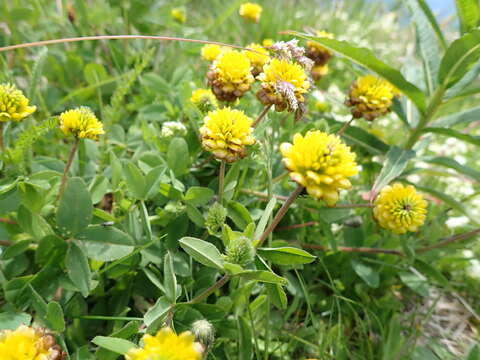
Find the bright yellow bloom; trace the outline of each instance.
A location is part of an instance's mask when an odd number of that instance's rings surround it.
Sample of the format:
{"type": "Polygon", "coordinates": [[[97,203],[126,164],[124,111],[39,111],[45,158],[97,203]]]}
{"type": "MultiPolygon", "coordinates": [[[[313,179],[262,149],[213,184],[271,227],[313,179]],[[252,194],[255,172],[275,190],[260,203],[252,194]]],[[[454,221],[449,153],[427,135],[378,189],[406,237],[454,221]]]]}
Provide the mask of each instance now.
{"type": "Polygon", "coordinates": [[[199,109],[204,112],[207,112],[216,109],[218,106],[217,100],[214,95],[210,89],[196,89],[192,94],[190,101],[199,109]]]}
{"type": "Polygon", "coordinates": [[[77,138],[86,138],[94,140],[98,140],[99,135],[104,134],[103,125],[97,118],[93,112],[87,107],[80,107],[62,113],[60,116],[60,128],[65,135],[73,134],[77,138]]]}
{"type": "Polygon", "coordinates": [[[252,67],[249,59],[244,53],[233,50],[227,50],[219,55],[212,65],[209,72],[207,73],[207,77],[214,93],[217,98],[222,101],[234,101],[242,96],[245,92],[249,90],[254,78],[251,73],[252,67]]]}
{"type": "Polygon", "coordinates": [[[185,23],[186,21],[186,15],[184,9],[180,8],[175,8],[171,10],[171,14],[172,18],[180,23],[185,23]]]}
{"type": "Polygon", "coordinates": [[[36,111],[36,106],[29,106],[29,99],[24,96],[22,91],[17,89],[14,85],[10,84],[0,84],[0,122],[15,121],[19,122],[20,121],[31,114],[36,111]]]}
{"type": "Polygon", "coordinates": [[[400,94],[399,90],[386,80],[371,75],[367,75],[357,79],[350,88],[348,99],[346,101],[346,105],[351,107],[352,114],[355,118],[359,118],[363,117],[367,120],[372,121],[376,118],[389,112],[394,97],[401,95],[400,94]]]}
{"type": "Polygon", "coordinates": [[[254,144],[255,140],[252,134],[252,127],[253,120],[244,114],[244,112],[227,107],[208,113],[204,120],[204,124],[200,129],[200,133],[202,137],[202,144],[205,149],[213,153],[216,158],[228,162],[233,162],[248,155],[244,146],[254,144]]]}
{"type": "Polygon", "coordinates": [[[253,68],[252,73],[255,77],[262,71],[263,67],[269,60],[269,52],[264,47],[260,45],[255,43],[250,44],[246,47],[253,50],[256,52],[245,50],[244,53],[249,59],[253,68]]]}
{"type": "Polygon", "coordinates": [[[143,336],[144,347],[139,349],[131,349],[125,356],[125,360],[201,360],[202,354],[202,349],[199,343],[194,342],[194,335],[189,332],[184,332],[179,335],[175,334],[170,328],[164,328],[159,330],[155,336],[152,336],[147,334],[143,336]]]}
{"type": "Polygon", "coordinates": [[[297,109],[299,104],[305,101],[303,94],[307,92],[310,87],[310,83],[304,70],[300,65],[289,61],[275,58],[263,67],[263,72],[257,77],[261,82],[262,89],[257,94],[257,98],[265,105],[269,105],[274,104],[277,111],[282,111],[286,109],[293,111],[297,109]]]}
{"type": "Polygon", "coordinates": [[[53,336],[49,334],[45,334],[42,330],[20,325],[15,331],[9,330],[0,331],[0,360],[62,360],[66,355],[56,343],[53,336]]]}
{"type": "Polygon", "coordinates": [[[240,6],[239,13],[244,19],[254,22],[258,22],[260,18],[262,10],[263,10],[261,6],[259,4],[247,2],[248,3],[244,3],[240,6]]]}
{"type": "Polygon", "coordinates": [[[269,47],[273,45],[274,44],[274,40],[272,39],[267,38],[262,41],[262,45],[265,47],[269,47]]]}
{"type": "MultiPolygon", "coordinates": [[[[306,56],[313,60],[316,66],[325,65],[329,60],[332,56],[333,53],[328,49],[323,46],[317,42],[313,41],[307,41],[307,49],[306,56]]],[[[315,36],[328,38],[333,39],[334,35],[325,31],[317,31],[315,36]]]]}
{"type": "Polygon", "coordinates": [[[220,55],[223,50],[221,46],[214,44],[207,44],[203,46],[201,50],[201,54],[202,58],[208,61],[213,61],[220,55]]]}
{"type": "Polygon", "coordinates": [[[355,160],[355,154],[342,142],[338,136],[316,130],[307,132],[305,137],[298,133],[293,136],[293,144],[289,143],[281,143],[280,150],[283,156],[283,161],[286,167],[290,172],[290,176],[292,180],[305,187],[308,193],[313,197],[317,199],[323,199],[328,206],[334,206],[337,202],[339,198],[339,189],[351,189],[351,183],[347,178],[355,175],[359,172],[355,160]]]}
{"type": "Polygon", "coordinates": [[[405,186],[399,183],[396,183],[391,186],[385,186],[375,200],[373,212],[375,218],[382,227],[388,229],[397,234],[403,234],[408,231],[412,232],[416,232],[420,226],[424,223],[427,211],[427,203],[421,194],[417,193],[415,187],[411,185],[405,186]]]}

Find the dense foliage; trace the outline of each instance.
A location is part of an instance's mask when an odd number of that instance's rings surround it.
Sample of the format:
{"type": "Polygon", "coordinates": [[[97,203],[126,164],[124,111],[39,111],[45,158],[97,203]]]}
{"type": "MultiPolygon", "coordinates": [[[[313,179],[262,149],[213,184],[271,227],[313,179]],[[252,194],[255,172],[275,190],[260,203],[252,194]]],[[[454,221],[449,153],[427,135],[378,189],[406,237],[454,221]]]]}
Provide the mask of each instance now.
{"type": "Polygon", "coordinates": [[[339,1],[283,0],[251,2],[214,0],[176,1],[130,0],[86,1],[8,1],[0,2],[0,359],[132,360],[247,359],[480,359],[478,339],[480,274],[478,237],[480,233],[480,161],[478,157],[480,106],[480,3],[470,0],[456,0],[458,13],[440,23],[424,0],[405,0],[388,8],[379,1],[339,1]],[[164,38],[119,37],[115,35],[160,35],[164,38]],[[56,44],[40,41],[64,38],[56,44]],[[71,38],[107,35],[96,39],[71,38]]]}

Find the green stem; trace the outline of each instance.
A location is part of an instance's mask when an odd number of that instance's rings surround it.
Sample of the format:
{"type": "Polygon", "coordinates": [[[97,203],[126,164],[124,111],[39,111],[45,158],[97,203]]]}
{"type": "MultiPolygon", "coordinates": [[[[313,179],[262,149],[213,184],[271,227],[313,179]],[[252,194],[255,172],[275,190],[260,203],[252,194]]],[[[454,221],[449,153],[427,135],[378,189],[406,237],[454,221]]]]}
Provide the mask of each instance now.
{"type": "Polygon", "coordinates": [[[442,104],[443,96],[446,90],[443,85],[436,90],[425,113],[417,126],[410,135],[405,145],[405,149],[412,149],[413,147],[419,139],[424,129],[433,118],[441,104],[442,104]]]}
{"type": "Polygon", "coordinates": [[[4,123],[2,122],[0,122],[0,150],[3,154],[4,150],[4,140],[3,136],[4,128],[4,123]]]}
{"type": "Polygon", "coordinates": [[[223,202],[224,191],[225,171],[226,164],[225,161],[222,160],[220,165],[219,176],[219,188],[218,193],[219,203],[222,204],[223,202]]]}
{"type": "Polygon", "coordinates": [[[64,171],[62,178],[59,192],[58,197],[60,200],[62,196],[64,191],[67,179],[68,173],[72,164],[79,142],[79,138],[75,138],[75,141],[72,147],[70,152],[69,157],[65,166],[64,171]]]}
{"type": "Polygon", "coordinates": [[[352,118],[344,124],[340,130],[335,134],[338,136],[344,135],[343,134],[354,120],[355,119],[352,115],[352,118]]]}
{"type": "Polygon", "coordinates": [[[291,205],[296,199],[303,189],[303,186],[299,185],[297,187],[288,198],[279,210],[275,216],[271,223],[264,232],[258,241],[256,245],[257,248],[261,246],[263,243],[273,231],[278,224],[286,213],[291,205]]]}
{"type": "Polygon", "coordinates": [[[258,125],[268,112],[272,106],[273,105],[266,105],[262,111],[252,125],[253,129],[254,128],[258,125]]]}

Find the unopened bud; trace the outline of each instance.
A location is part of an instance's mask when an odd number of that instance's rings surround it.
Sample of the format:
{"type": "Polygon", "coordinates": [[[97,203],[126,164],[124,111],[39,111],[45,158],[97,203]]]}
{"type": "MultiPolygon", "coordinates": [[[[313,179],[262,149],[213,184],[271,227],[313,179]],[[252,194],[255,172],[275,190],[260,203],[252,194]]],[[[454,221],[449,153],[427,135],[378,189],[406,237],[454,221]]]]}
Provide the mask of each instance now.
{"type": "Polygon", "coordinates": [[[199,342],[206,347],[207,350],[211,345],[213,345],[215,338],[215,329],[211,323],[206,320],[198,320],[193,323],[192,327],[192,331],[195,336],[196,341],[199,342]]]}

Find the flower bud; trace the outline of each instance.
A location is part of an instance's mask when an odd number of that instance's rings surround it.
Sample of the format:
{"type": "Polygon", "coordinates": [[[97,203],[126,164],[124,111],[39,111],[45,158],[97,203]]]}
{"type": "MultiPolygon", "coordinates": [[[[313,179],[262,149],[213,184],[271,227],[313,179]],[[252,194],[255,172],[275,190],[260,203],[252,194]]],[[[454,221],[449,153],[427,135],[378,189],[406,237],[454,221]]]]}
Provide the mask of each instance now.
{"type": "Polygon", "coordinates": [[[200,343],[206,347],[206,349],[210,348],[213,344],[215,340],[215,329],[211,323],[206,320],[198,320],[193,323],[192,327],[192,331],[195,337],[195,340],[200,343]]]}
{"type": "Polygon", "coordinates": [[[210,208],[208,212],[207,217],[205,224],[206,228],[210,235],[217,236],[221,235],[223,225],[226,219],[227,213],[226,209],[218,202],[213,204],[210,208]]]}
{"type": "Polygon", "coordinates": [[[240,236],[235,239],[231,240],[229,244],[226,249],[226,254],[224,257],[225,261],[243,266],[244,266],[250,263],[254,260],[255,250],[250,239],[244,236],[240,236]]]}

